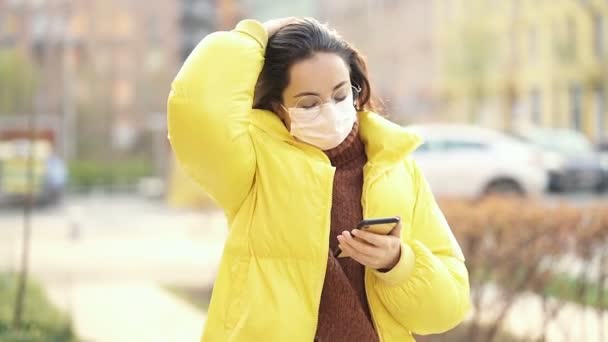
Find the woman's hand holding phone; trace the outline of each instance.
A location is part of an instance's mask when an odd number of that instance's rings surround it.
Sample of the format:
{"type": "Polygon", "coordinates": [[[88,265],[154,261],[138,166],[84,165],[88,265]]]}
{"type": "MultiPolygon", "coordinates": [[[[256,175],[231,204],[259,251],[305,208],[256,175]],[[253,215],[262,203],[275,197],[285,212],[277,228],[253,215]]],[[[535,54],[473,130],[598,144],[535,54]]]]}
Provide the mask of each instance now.
{"type": "Polygon", "coordinates": [[[383,271],[387,271],[393,268],[397,263],[400,257],[401,249],[401,223],[399,222],[391,231],[388,235],[382,235],[359,229],[355,229],[351,232],[345,231],[337,237],[339,242],[339,246],[342,251],[342,256],[350,257],[364,266],[383,271]]]}

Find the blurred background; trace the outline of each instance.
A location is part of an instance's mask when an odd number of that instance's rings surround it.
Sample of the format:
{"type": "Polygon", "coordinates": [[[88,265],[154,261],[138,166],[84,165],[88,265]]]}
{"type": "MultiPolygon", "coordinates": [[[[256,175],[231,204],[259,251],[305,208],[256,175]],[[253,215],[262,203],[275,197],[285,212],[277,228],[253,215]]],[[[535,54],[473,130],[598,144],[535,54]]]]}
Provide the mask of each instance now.
{"type": "Polygon", "coordinates": [[[0,0],[0,341],[196,341],[201,335],[215,273],[226,234],[226,220],[208,198],[184,175],[174,161],[166,135],[166,101],[172,79],[189,53],[207,33],[232,28],[241,18],[264,20],[287,16],[312,16],[328,23],[367,56],[374,89],[390,119],[425,137],[426,143],[414,153],[463,248],[471,275],[474,309],[465,323],[448,334],[419,338],[425,341],[608,341],[608,194],[608,2],[599,0],[332,0],[271,1],[267,0],[0,0]]]}

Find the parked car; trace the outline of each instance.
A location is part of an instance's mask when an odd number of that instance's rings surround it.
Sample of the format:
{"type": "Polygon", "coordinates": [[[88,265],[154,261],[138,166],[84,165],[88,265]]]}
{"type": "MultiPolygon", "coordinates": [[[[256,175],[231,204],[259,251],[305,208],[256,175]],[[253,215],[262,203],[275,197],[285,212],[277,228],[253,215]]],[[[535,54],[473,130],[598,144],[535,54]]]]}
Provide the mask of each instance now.
{"type": "Polygon", "coordinates": [[[596,149],[599,155],[602,166],[606,169],[608,169],[608,141],[601,141],[601,142],[597,144],[596,149]]]}
{"type": "Polygon", "coordinates": [[[562,157],[563,161],[558,169],[549,170],[549,190],[556,191],[594,190],[601,191],[605,191],[608,184],[608,180],[599,155],[589,140],[581,133],[576,131],[565,129],[529,128],[524,131],[515,133],[520,138],[542,148],[549,153],[557,153],[562,157]]]}
{"type": "Polygon", "coordinates": [[[544,192],[548,180],[541,151],[500,132],[469,125],[442,124],[411,126],[407,129],[420,135],[426,142],[412,154],[423,171],[434,193],[441,196],[474,198],[485,194],[498,193],[505,193],[525,195],[538,195],[544,192]]]}
{"type": "MultiPolygon", "coordinates": [[[[28,140],[16,140],[0,142],[0,203],[7,204],[21,204],[27,199],[29,188],[29,178],[28,169],[30,161],[28,157],[31,147],[28,140]]],[[[33,198],[34,204],[41,205],[47,205],[54,204],[60,201],[64,193],[67,181],[67,170],[64,163],[52,150],[49,144],[43,141],[37,141],[34,145],[34,158],[32,162],[32,171],[31,175],[33,198]]]]}
{"type": "Polygon", "coordinates": [[[46,171],[43,188],[40,201],[47,204],[52,204],[60,202],[63,197],[67,183],[67,176],[68,174],[66,165],[60,157],[56,154],[52,154],[47,158],[46,165],[46,171]]]}
{"type": "Polygon", "coordinates": [[[608,190],[608,141],[601,141],[601,142],[597,144],[596,149],[597,152],[599,157],[604,176],[604,188],[600,190],[604,191],[608,190]]]}

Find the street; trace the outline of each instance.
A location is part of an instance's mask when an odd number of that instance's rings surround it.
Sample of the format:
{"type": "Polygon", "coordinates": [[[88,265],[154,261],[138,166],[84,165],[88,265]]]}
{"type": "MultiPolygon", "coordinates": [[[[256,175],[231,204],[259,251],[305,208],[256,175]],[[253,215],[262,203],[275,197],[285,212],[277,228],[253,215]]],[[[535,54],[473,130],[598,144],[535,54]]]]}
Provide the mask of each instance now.
{"type": "MultiPolygon", "coordinates": [[[[71,277],[75,275],[97,278],[115,278],[137,280],[156,280],[183,283],[193,285],[211,280],[213,275],[207,274],[219,260],[223,240],[227,233],[225,220],[222,213],[216,210],[201,211],[170,209],[163,202],[145,200],[134,196],[109,197],[104,195],[71,197],[58,206],[34,211],[32,217],[31,270],[36,276],[56,280],[62,277],[71,277]]],[[[0,213],[0,270],[16,270],[18,265],[24,213],[19,209],[3,209],[0,213]]],[[[608,196],[589,193],[579,193],[566,195],[549,195],[544,198],[550,206],[563,202],[577,207],[605,201],[608,196]]]]}
{"type": "MultiPolygon", "coordinates": [[[[209,281],[208,271],[217,261],[221,252],[221,244],[226,232],[223,215],[219,211],[201,212],[168,209],[163,203],[142,200],[132,196],[115,197],[95,196],[70,198],[58,207],[37,210],[32,214],[31,270],[36,276],[45,280],[58,280],[63,277],[112,278],[135,280],[151,280],[193,284],[209,281]]],[[[0,270],[15,270],[19,261],[23,214],[21,210],[5,210],[0,213],[0,270]]]]}
{"type": "Polygon", "coordinates": [[[595,203],[604,203],[608,202],[608,194],[599,194],[591,192],[574,192],[576,193],[562,194],[549,194],[545,195],[544,200],[549,204],[553,204],[564,203],[575,206],[579,206],[592,205],[595,203]]]}
{"type": "MultiPolygon", "coordinates": [[[[187,286],[209,281],[214,277],[208,270],[213,270],[221,255],[222,243],[227,233],[225,220],[222,213],[216,210],[199,211],[171,209],[161,202],[145,200],[134,196],[109,197],[104,195],[71,197],[58,206],[34,211],[32,217],[31,271],[38,277],[56,281],[63,277],[111,278],[176,282],[187,286]]],[[[19,209],[3,209],[0,213],[0,270],[16,270],[19,261],[23,222],[23,212],[19,209]]],[[[577,206],[582,206],[605,201],[608,196],[589,193],[579,193],[566,195],[549,195],[544,198],[549,205],[564,203],[577,206]]]]}

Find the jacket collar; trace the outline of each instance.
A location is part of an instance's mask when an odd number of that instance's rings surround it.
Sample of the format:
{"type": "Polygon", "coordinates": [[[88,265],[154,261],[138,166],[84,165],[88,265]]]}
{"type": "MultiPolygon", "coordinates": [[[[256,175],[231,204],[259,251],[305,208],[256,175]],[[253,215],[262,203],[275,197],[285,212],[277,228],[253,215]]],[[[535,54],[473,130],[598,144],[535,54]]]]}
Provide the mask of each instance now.
{"type": "MultiPolygon", "coordinates": [[[[365,145],[366,152],[369,162],[376,164],[392,164],[397,163],[403,159],[417,148],[423,142],[419,136],[407,131],[402,127],[389,121],[376,113],[368,111],[358,112],[360,135],[362,140],[365,145]]],[[[294,139],[277,115],[269,111],[263,110],[253,110],[252,115],[252,124],[271,136],[297,146],[304,145],[294,139]]]]}

